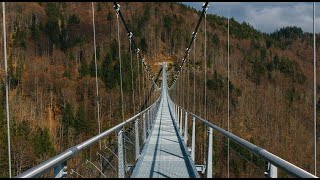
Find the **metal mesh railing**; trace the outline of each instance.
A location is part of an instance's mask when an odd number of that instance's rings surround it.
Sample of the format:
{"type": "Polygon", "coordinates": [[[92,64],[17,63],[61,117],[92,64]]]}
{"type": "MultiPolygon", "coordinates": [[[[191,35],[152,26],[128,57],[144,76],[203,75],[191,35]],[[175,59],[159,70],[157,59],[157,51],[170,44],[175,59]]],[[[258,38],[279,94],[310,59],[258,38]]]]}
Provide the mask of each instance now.
{"type": "Polygon", "coordinates": [[[149,131],[151,127],[160,103],[161,95],[152,105],[133,117],[77,145],[72,147],[50,159],[24,172],[16,177],[68,177],[72,178],[79,177],[109,178],[116,177],[129,177],[136,162],[139,157],[142,148],[144,144],[144,140],[149,136],[149,131]],[[102,145],[100,150],[99,144],[100,140],[102,145]]]}
{"type": "Polygon", "coordinates": [[[196,115],[186,110],[179,106],[175,105],[169,97],[170,107],[175,114],[178,124],[179,129],[181,127],[180,133],[184,138],[187,137],[186,142],[191,156],[201,177],[226,177],[227,161],[227,153],[229,148],[230,156],[229,169],[233,177],[311,177],[317,177],[310,173],[276,156],[270,153],[264,149],[253,144],[219,127],[196,115]],[[206,143],[196,143],[191,141],[202,140],[206,143]],[[217,162],[217,156],[222,161],[217,162]],[[206,133],[205,127],[209,129],[206,133]],[[227,143],[229,137],[229,146],[227,143]],[[186,122],[188,126],[184,126],[186,122]]]}

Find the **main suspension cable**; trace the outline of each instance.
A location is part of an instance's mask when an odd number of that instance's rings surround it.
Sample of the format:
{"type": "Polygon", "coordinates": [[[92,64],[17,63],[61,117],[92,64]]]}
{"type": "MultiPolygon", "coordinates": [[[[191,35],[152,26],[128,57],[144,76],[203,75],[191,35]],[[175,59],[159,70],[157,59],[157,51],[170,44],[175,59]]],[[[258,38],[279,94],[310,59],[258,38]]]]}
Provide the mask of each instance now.
{"type": "Polygon", "coordinates": [[[189,51],[192,44],[194,40],[196,34],[198,30],[200,23],[201,22],[206,10],[207,10],[207,7],[209,2],[205,2],[203,6],[202,5],[203,10],[201,14],[197,24],[195,30],[192,34],[192,38],[188,47],[186,50],[186,52],[181,65],[180,66],[180,70],[179,68],[178,73],[173,81],[169,87],[170,87],[169,90],[173,86],[179,77],[180,73],[181,70],[184,65],[188,52],[189,51]]]}
{"type": "MultiPolygon", "coordinates": [[[[154,86],[158,87],[154,79],[154,76],[153,75],[146,64],[145,63],[141,55],[138,50],[138,56],[141,58],[139,58],[143,64],[146,71],[149,76],[151,81],[152,81],[154,86]]],[[[130,31],[129,29],[126,22],[125,21],[122,14],[120,10],[120,5],[115,2],[114,3],[114,8],[117,9],[117,12],[121,19],[124,25],[127,32],[127,33],[133,33],[130,31]]],[[[134,38],[133,34],[132,35],[132,44],[136,50],[139,49],[136,44],[134,40],[134,38]]]]}

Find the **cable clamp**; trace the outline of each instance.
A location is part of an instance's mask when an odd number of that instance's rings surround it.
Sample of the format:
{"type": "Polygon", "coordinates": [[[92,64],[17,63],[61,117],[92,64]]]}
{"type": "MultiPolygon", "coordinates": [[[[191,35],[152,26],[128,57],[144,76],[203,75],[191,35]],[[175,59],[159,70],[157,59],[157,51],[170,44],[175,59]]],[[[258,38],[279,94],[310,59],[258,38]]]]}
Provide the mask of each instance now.
{"type": "Polygon", "coordinates": [[[196,39],[197,33],[193,32],[192,34],[194,38],[194,41],[196,39]]]}
{"type": "Polygon", "coordinates": [[[134,33],[130,32],[126,35],[128,35],[131,40],[133,36],[133,34],[134,33]]]}
{"type": "Polygon", "coordinates": [[[191,49],[187,48],[186,50],[188,55],[189,54],[191,49]]]}
{"type": "Polygon", "coordinates": [[[117,14],[120,10],[120,5],[118,4],[113,6],[114,8],[117,12],[117,14]]]}

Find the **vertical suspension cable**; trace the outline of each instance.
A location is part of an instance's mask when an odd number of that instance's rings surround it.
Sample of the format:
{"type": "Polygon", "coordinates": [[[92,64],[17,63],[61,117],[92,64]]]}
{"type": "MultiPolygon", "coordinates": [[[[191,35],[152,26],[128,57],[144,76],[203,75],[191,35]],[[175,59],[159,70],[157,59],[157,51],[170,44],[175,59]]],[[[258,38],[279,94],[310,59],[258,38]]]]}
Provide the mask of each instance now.
{"type": "MultiPolygon", "coordinates": [[[[180,81],[180,77],[178,80],[177,78],[178,84],[178,103],[180,107],[181,105],[181,94],[180,91],[181,89],[180,85],[181,87],[180,81]]],[[[180,73],[179,72],[179,74],[180,74],[180,73]]]]}
{"type": "Polygon", "coordinates": [[[121,56],[121,51],[120,36],[119,18],[119,4],[118,7],[116,14],[117,18],[118,32],[118,45],[119,55],[120,71],[120,83],[121,99],[122,114],[122,118],[124,122],[124,114],[123,99],[123,95],[122,80],[122,71],[121,56]]]}
{"type": "MultiPolygon", "coordinates": [[[[93,25],[94,47],[95,66],[95,74],[96,78],[95,76],[96,86],[96,96],[97,110],[97,114],[98,128],[99,134],[101,133],[101,129],[100,116],[100,110],[99,97],[98,86],[97,69],[96,47],[96,43],[95,28],[94,11],[94,4],[92,1],[92,19],[93,25]]],[[[99,140],[99,148],[101,151],[101,140],[99,140]]]]}
{"type": "MultiPolygon", "coordinates": [[[[230,19],[229,14],[229,9],[228,11],[228,44],[227,48],[228,52],[228,75],[227,94],[228,98],[227,102],[228,102],[227,104],[228,108],[227,106],[228,114],[227,112],[228,118],[227,117],[228,123],[228,133],[229,131],[229,125],[230,109],[230,88],[229,84],[230,80],[230,65],[229,56],[230,54],[229,49],[230,51],[229,46],[229,19],[230,19]]],[[[227,169],[228,167],[228,179],[229,177],[230,172],[229,174],[229,172],[230,168],[229,170],[230,164],[230,148],[229,146],[230,140],[228,137],[228,159],[227,157],[228,164],[227,169]]]]}
{"type": "MultiPolygon", "coordinates": [[[[142,78],[142,82],[143,96],[143,104],[146,100],[145,93],[145,75],[143,69],[143,63],[141,63],[141,65],[142,69],[141,67],[143,76],[142,78]]],[[[144,58],[143,61],[144,63],[144,58]]],[[[144,107],[144,104],[143,105],[144,107]]]]}
{"type": "Polygon", "coordinates": [[[316,46],[315,29],[315,2],[313,2],[313,37],[314,59],[314,91],[314,175],[316,176],[316,144],[316,136],[317,138],[316,131],[316,99],[316,46]]]}
{"type": "Polygon", "coordinates": [[[140,70],[139,55],[139,51],[140,51],[138,47],[136,50],[137,61],[138,69],[138,81],[139,89],[138,87],[139,101],[139,108],[141,108],[141,88],[140,77],[141,79],[140,74],[140,70]]]}
{"type": "Polygon", "coordinates": [[[181,95],[180,90],[180,81],[177,80],[179,79],[176,79],[177,83],[176,81],[177,85],[177,94],[178,98],[177,96],[178,100],[179,101],[177,101],[179,106],[181,106],[180,101],[180,93],[181,95]]]}
{"type": "Polygon", "coordinates": [[[189,57],[190,59],[189,52],[190,52],[188,48],[188,52],[187,67],[187,84],[188,82],[187,89],[188,87],[187,92],[187,109],[190,110],[190,106],[189,108],[190,102],[188,101],[190,101],[189,97],[190,91],[190,81],[189,83],[190,79],[189,72],[190,67],[188,66],[190,66],[188,62],[190,61],[189,57]]]}
{"type": "Polygon", "coordinates": [[[8,150],[8,159],[9,171],[9,175],[10,179],[12,177],[11,168],[11,157],[10,132],[10,124],[9,119],[10,121],[9,114],[9,100],[8,96],[9,92],[9,78],[7,70],[7,54],[6,37],[6,26],[5,21],[6,23],[5,16],[5,2],[2,2],[3,18],[3,32],[4,50],[4,57],[5,73],[6,81],[5,79],[6,87],[6,110],[7,126],[8,150]]]}
{"type": "Polygon", "coordinates": [[[183,70],[183,66],[181,69],[181,104],[182,102],[181,106],[184,107],[184,95],[183,80],[183,73],[184,75],[183,70]]]}
{"type": "MultiPolygon", "coordinates": [[[[195,104],[196,95],[195,86],[195,80],[196,68],[195,64],[196,58],[195,50],[196,44],[195,46],[196,40],[196,38],[194,38],[194,49],[193,47],[194,51],[194,59],[193,64],[194,68],[193,81],[193,93],[194,91],[193,98],[193,112],[196,113],[195,110],[196,110],[195,107],[196,107],[195,104]]],[[[196,36],[196,34],[193,35],[196,36]]]]}
{"type": "MultiPolygon", "coordinates": [[[[205,104],[204,109],[205,119],[207,119],[207,57],[206,50],[207,42],[207,38],[206,21],[206,17],[207,13],[205,9],[204,14],[204,52],[205,66],[204,64],[205,68],[205,89],[204,87],[205,93],[204,102],[205,104]]],[[[207,125],[206,127],[206,132],[207,130],[207,125]]]]}
{"type": "MultiPolygon", "coordinates": [[[[183,69],[181,69],[182,73],[181,71],[182,75],[181,79],[182,81],[182,87],[185,87],[185,72],[184,68],[182,66],[183,69]]],[[[182,93],[183,93],[182,96],[182,100],[183,106],[182,104],[183,108],[187,107],[185,105],[185,88],[183,88],[182,93]]]]}
{"type": "Polygon", "coordinates": [[[134,91],[135,93],[134,89],[133,76],[134,73],[133,72],[132,57],[132,35],[133,35],[131,31],[129,34],[129,41],[130,51],[131,67],[131,73],[132,79],[131,77],[132,83],[132,95],[133,103],[134,115],[136,114],[135,111],[136,110],[135,107],[135,96],[134,91]]]}
{"type": "MultiPolygon", "coordinates": [[[[182,107],[183,106],[182,101],[182,91],[181,93],[182,89],[182,80],[180,80],[181,78],[180,76],[179,83],[179,105],[182,107]]],[[[182,68],[180,71],[182,77],[182,68]]]]}
{"type": "MultiPolygon", "coordinates": [[[[207,118],[207,90],[206,86],[207,82],[207,69],[206,52],[206,14],[207,14],[205,10],[204,15],[204,37],[205,35],[204,40],[204,58],[205,62],[204,65],[205,69],[204,74],[205,76],[204,87],[205,94],[204,99],[204,116],[206,120],[207,118]]],[[[203,139],[206,139],[207,135],[207,126],[205,126],[204,128],[205,138],[203,139]]],[[[204,147],[204,152],[206,152],[205,148],[204,147]]],[[[205,159],[204,162],[206,162],[205,159]]]]}
{"type": "Polygon", "coordinates": [[[175,82],[176,96],[176,104],[179,105],[179,94],[177,93],[179,93],[178,89],[179,91],[179,83],[175,82]]]}

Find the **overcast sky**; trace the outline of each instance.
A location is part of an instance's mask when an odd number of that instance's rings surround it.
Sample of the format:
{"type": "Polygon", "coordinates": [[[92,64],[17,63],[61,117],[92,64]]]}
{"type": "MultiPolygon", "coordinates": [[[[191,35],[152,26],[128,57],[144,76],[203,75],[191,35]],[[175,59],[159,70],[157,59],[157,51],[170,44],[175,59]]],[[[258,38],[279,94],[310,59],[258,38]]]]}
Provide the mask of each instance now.
{"type": "MultiPolygon", "coordinates": [[[[285,26],[294,26],[301,27],[303,31],[308,32],[313,32],[313,2],[210,2],[209,4],[208,13],[228,17],[228,8],[230,13],[230,17],[232,17],[239,22],[247,22],[257,29],[263,32],[269,33],[281,28],[285,26]]],[[[318,13],[320,10],[320,3],[316,3],[316,32],[320,32],[320,17],[317,17],[320,13],[318,13]]],[[[192,6],[198,10],[202,10],[203,2],[182,2],[185,4],[192,6]]]]}

